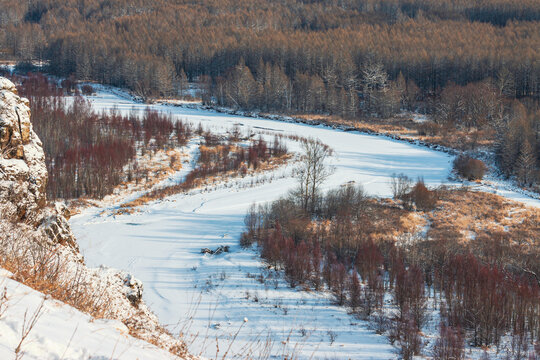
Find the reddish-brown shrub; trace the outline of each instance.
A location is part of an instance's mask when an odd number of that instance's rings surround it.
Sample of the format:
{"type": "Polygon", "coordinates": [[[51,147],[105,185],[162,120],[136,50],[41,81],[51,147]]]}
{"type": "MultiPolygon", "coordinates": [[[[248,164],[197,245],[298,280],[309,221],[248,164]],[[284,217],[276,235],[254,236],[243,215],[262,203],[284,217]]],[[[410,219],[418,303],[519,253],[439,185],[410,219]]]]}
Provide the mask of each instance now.
{"type": "Polygon", "coordinates": [[[413,188],[411,192],[409,193],[409,197],[410,201],[416,205],[417,209],[425,211],[429,211],[435,207],[437,200],[435,191],[430,190],[427,188],[422,180],[419,180],[413,188]]]}
{"type": "Polygon", "coordinates": [[[455,329],[441,324],[439,338],[437,339],[433,349],[433,356],[435,359],[448,360],[460,360],[464,358],[464,340],[462,332],[459,328],[455,329]]]}
{"type": "Polygon", "coordinates": [[[466,155],[462,154],[455,158],[453,164],[454,169],[456,173],[470,181],[475,180],[481,180],[487,170],[486,165],[480,160],[472,158],[466,155]]]}

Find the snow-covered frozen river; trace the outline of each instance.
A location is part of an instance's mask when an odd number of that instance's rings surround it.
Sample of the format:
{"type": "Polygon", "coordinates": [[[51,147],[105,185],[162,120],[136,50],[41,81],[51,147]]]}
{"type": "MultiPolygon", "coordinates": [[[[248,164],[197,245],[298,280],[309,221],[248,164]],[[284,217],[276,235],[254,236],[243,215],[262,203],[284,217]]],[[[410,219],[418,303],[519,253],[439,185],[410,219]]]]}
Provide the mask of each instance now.
{"type": "MultiPolygon", "coordinates": [[[[270,348],[276,359],[294,352],[302,358],[323,358],[388,359],[397,357],[386,338],[368,329],[367,324],[348,315],[346,309],[333,305],[329,296],[288,288],[283,280],[268,281],[264,284],[256,280],[265,267],[254,250],[242,250],[237,242],[244,227],[243,218],[251,203],[275,200],[295,186],[295,181],[289,176],[291,167],[274,171],[275,180],[254,186],[241,186],[252,182],[250,178],[210,191],[199,191],[175,196],[143,207],[142,212],[122,216],[99,215],[102,209],[88,209],[70,220],[88,265],[93,266],[105,265],[129,271],[144,282],[144,298],[162,322],[174,332],[184,332],[192,352],[215,358],[217,341],[219,345],[219,357],[223,356],[234,336],[239,332],[228,355],[252,353],[254,357],[270,348]],[[215,248],[220,245],[229,245],[232,252],[217,256],[200,254],[201,247],[215,248]]],[[[333,148],[335,154],[331,160],[335,172],[325,185],[328,189],[353,180],[372,195],[391,196],[389,182],[393,173],[403,173],[414,179],[422,177],[428,185],[450,184],[448,177],[451,167],[452,157],[444,153],[382,137],[299,124],[229,115],[209,111],[153,104],[154,109],[165,111],[196,125],[200,123],[216,132],[225,132],[237,124],[244,129],[262,130],[317,138],[333,148]]],[[[110,91],[103,90],[90,98],[96,110],[117,107],[121,111],[142,110],[147,107],[110,91]]],[[[504,194],[517,199],[524,199],[522,195],[510,191],[504,194]]],[[[289,150],[298,151],[298,142],[288,142],[289,150]]],[[[191,143],[187,151],[195,151],[196,144],[191,143]]],[[[525,198],[529,204],[538,205],[535,200],[525,198]]],[[[182,171],[190,171],[187,165],[182,171]]]]}

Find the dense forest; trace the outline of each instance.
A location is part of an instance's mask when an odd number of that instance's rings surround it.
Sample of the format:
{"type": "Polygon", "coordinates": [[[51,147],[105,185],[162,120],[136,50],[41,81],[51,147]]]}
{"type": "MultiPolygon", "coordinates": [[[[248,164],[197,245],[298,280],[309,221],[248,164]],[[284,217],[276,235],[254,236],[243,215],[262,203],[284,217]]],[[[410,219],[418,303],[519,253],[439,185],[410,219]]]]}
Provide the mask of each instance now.
{"type": "Polygon", "coordinates": [[[89,0],[34,0],[28,1],[0,0],[0,60],[18,60],[22,70],[29,62],[44,61],[51,73],[80,80],[92,80],[127,88],[145,99],[161,96],[185,96],[189,81],[198,81],[204,102],[236,108],[287,113],[335,115],[350,120],[388,118],[404,109],[430,113],[437,123],[421,130],[425,134],[447,134],[457,130],[483,137],[494,144],[500,167],[506,176],[517,178],[521,185],[530,186],[538,181],[540,70],[540,0],[487,0],[483,1],[405,0],[276,1],[260,0],[225,1],[157,0],[119,1],[89,0]]]}
{"type": "MultiPolygon", "coordinates": [[[[512,79],[512,87],[504,90],[516,96],[538,96],[540,69],[538,61],[540,6],[538,0],[519,1],[503,0],[480,1],[406,0],[279,1],[255,0],[229,1],[149,0],[127,1],[77,0],[34,0],[30,1],[2,0],[0,4],[3,10],[0,16],[0,53],[3,58],[21,60],[49,60],[52,72],[65,76],[73,74],[80,79],[93,79],[150,94],[167,94],[177,91],[183,77],[193,80],[204,75],[210,76],[213,85],[233,75],[235,67],[245,63],[258,84],[264,86],[265,73],[272,72],[275,79],[282,77],[289,87],[300,86],[307,81],[314,90],[321,86],[328,91],[329,104],[303,104],[299,99],[294,106],[299,110],[332,110],[333,102],[346,101],[348,107],[354,107],[362,73],[368,64],[381,64],[392,81],[400,74],[426,92],[433,92],[451,82],[461,85],[499,76],[512,79]]],[[[284,108],[291,105],[285,93],[264,105],[284,108]]]]}

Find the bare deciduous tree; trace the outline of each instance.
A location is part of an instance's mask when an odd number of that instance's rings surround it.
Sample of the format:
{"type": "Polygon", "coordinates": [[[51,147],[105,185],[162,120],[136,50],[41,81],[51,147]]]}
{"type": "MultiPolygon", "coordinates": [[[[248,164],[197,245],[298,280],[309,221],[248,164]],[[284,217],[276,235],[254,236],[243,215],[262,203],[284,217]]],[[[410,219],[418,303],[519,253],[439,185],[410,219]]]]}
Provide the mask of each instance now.
{"type": "Polygon", "coordinates": [[[409,193],[412,187],[412,181],[404,174],[393,174],[391,180],[391,187],[394,199],[403,199],[407,193],[409,193]]]}
{"type": "Polygon", "coordinates": [[[296,176],[299,183],[295,193],[300,202],[302,207],[306,211],[314,212],[319,194],[320,187],[324,182],[333,172],[333,167],[327,166],[326,161],[331,154],[331,148],[320,142],[312,139],[303,143],[302,148],[304,152],[300,166],[296,169],[296,176]]]}

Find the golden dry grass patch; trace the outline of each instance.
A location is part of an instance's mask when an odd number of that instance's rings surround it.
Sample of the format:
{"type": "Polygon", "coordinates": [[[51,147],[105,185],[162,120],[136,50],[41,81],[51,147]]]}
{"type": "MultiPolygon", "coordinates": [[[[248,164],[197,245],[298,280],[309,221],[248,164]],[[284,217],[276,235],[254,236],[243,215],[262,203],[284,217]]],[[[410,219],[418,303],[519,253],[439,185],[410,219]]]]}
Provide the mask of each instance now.
{"type": "Polygon", "coordinates": [[[396,116],[388,118],[380,119],[361,118],[357,119],[346,119],[333,115],[319,115],[301,114],[294,116],[300,119],[308,121],[313,121],[325,123],[331,125],[342,125],[356,128],[357,130],[365,132],[372,132],[385,135],[398,136],[405,139],[418,140],[430,144],[443,146],[460,150],[467,150],[473,146],[492,146],[495,136],[493,129],[478,129],[462,130],[454,128],[443,128],[431,121],[421,122],[415,122],[410,115],[396,116]]]}
{"type": "Polygon", "coordinates": [[[433,239],[445,239],[452,238],[465,243],[479,236],[490,237],[497,233],[503,234],[509,238],[533,243],[540,238],[540,210],[528,207],[497,195],[478,191],[452,190],[440,190],[438,207],[433,211],[426,214],[431,224],[427,235],[433,239]]]}

